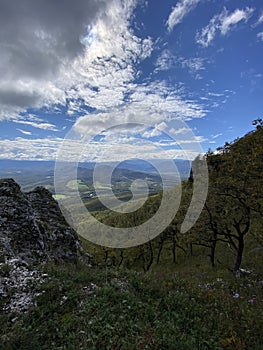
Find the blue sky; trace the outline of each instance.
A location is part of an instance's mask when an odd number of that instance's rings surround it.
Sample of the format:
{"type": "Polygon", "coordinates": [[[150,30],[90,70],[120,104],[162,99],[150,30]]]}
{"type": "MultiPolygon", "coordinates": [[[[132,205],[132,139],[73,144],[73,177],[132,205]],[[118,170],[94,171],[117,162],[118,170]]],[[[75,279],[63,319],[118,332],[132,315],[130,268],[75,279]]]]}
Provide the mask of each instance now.
{"type": "Polygon", "coordinates": [[[54,160],[65,137],[72,140],[72,147],[63,149],[66,160],[78,157],[83,160],[102,161],[136,158],[193,158],[202,151],[212,150],[251,130],[253,120],[262,117],[263,105],[263,2],[258,0],[173,0],[164,1],[122,0],[98,1],[92,0],[64,1],[60,3],[49,0],[37,2],[32,0],[0,0],[0,157],[10,159],[54,160]]]}

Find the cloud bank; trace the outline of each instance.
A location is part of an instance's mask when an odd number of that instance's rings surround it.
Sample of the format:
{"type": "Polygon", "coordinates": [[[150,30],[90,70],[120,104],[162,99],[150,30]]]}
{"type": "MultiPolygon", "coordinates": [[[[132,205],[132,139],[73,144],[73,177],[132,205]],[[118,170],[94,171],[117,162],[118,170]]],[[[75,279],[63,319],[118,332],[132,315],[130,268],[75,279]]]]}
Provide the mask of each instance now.
{"type": "MultiPolygon", "coordinates": [[[[0,119],[12,121],[23,128],[17,130],[31,139],[19,138],[12,140],[1,140],[0,149],[3,157],[25,159],[27,154],[30,159],[53,159],[55,150],[61,145],[62,140],[55,137],[51,140],[47,138],[41,143],[40,139],[32,140],[32,130],[24,130],[25,127],[45,130],[55,133],[59,131],[59,127],[38,117],[34,117],[31,110],[57,111],[65,117],[70,118],[74,129],[81,134],[91,131],[100,134],[106,129],[109,122],[114,120],[117,125],[125,124],[124,131],[128,134],[132,134],[128,124],[139,122],[148,125],[157,125],[181,118],[185,120],[202,117],[207,113],[202,105],[188,98],[182,83],[169,84],[166,80],[141,79],[141,63],[150,58],[156,46],[152,38],[136,34],[132,24],[134,11],[137,5],[137,0],[79,0],[74,3],[68,1],[41,0],[37,1],[0,0],[0,119]]],[[[184,16],[198,4],[199,0],[181,0],[169,16],[170,29],[182,20],[184,16]]],[[[190,71],[203,70],[203,62],[200,58],[188,59],[181,58],[179,64],[190,71]]],[[[109,136],[111,132],[107,131],[104,135],[104,141],[112,142],[109,136]]],[[[145,127],[139,133],[141,137],[149,132],[145,127]]],[[[103,145],[110,156],[110,149],[103,145]]],[[[95,147],[95,154],[99,153],[95,147]]]]}
{"type": "Polygon", "coordinates": [[[60,1],[46,0],[22,0],[0,0],[0,100],[1,116],[7,118],[20,112],[29,107],[41,107],[41,105],[64,102],[65,94],[53,83],[60,73],[61,67],[67,65],[84,51],[85,47],[81,42],[80,38],[86,35],[88,29],[106,9],[106,1],[100,0],[78,0],[74,2],[67,0],[60,1]]]}

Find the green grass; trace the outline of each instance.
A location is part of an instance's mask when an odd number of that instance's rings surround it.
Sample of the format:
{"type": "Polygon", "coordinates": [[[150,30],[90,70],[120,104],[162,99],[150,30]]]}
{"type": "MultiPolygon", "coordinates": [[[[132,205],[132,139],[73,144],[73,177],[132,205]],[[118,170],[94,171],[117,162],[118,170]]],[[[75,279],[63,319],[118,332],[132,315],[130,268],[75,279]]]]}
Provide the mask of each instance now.
{"type": "Polygon", "coordinates": [[[82,191],[90,189],[89,188],[89,186],[84,183],[80,180],[71,180],[66,184],[68,185],[66,185],[69,189],[82,191]]]}
{"type": "Polygon", "coordinates": [[[55,200],[59,200],[69,198],[65,195],[61,194],[57,194],[53,195],[53,197],[55,200]]]}
{"type": "Polygon", "coordinates": [[[190,350],[249,349],[258,350],[262,349],[263,340],[262,331],[263,323],[262,314],[263,296],[261,286],[252,278],[235,279],[231,274],[217,270],[182,269],[178,272],[174,269],[154,270],[146,274],[122,269],[89,268],[79,262],[78,265],[49,265],[44,268],[52,278],[40,286],[40,291],[46,291],[37,298],[37,305],[24,315],[1,314],[0,323],[1,340],[0,345],[1,349],[114,349],[175,349],[190,350]],[[233,297],[234,293],[239,293],[238,299],[233,297]]]}

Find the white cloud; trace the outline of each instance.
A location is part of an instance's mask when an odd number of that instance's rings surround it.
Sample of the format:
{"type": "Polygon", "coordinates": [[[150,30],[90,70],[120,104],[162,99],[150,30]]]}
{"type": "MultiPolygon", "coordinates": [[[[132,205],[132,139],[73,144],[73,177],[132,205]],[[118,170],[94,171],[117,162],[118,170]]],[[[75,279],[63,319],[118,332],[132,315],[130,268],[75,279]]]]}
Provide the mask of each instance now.
{"type": "MultiPolygon", "coordinates": [[[[202,101],[206,101],[206,105],[209,110],[216,108],[223,105],[224,104],[236,94],[236,92],[232,90],[225,89],[225,90],[219,92],[213,91],[207,91],[205,92],[205,96],[203,96],[200,98],[202,101]]],[[[208,87],[210,87],[209,84],[208,87]]]]}
{"type": "Polygon", "coordinates": [[[63,10],[57,1],[47,0],[43,1],[18,1],[10,1],[0,8],[0,40],[1,44],[0,67],[1,74],[0,89],[0,119],[9,119],[30,108],[39,108],[57,103],[65,102],[65,93],[58,81],[61,76],[61,71],[65,66],[70,67],[74,59],[83,53],[83,46],[80,41],[80,36],[84,34],[88,25],[92,25],[107,9],[111,1],[79,0],[76,5],[69,1],[63,2],[63,10]]]}
{"type": "Polygon", "coordinates": [[[131,103],[120,108],[107,113],[103,112],[78,118],[74,126],[74,132],[72,139],[78,138],[89,142],[88,150],[93,156],[93,160],[101,160],[102,155],[114,158],[113,160],[119,160],[121,154],[126,155],[126,159],[130,157],[138,157],[146,159],[152,158],[163,158],[165,154],[150,153],[149,148],[149,143],[155,147],[159,145],[157,141],[149,141],[146,149],[144,140],[153,137],[160,139],[169,135],[177,140],[177,143],[169,143],[170,148],[169,153],[177,151],[175,146],[182,145],[187,148],[187,151],[196,153],[201,152],[198,145],[204,139],[199,137],[194,137],[190,130],[182,126],[181,116],[199,117],[205,112],[201,108],[190,101],[186,102],[178,99],[178,96],[169,96],[169,92],[163,95],[157,90],[165,91],[165,87],[159,83],[154,90],[151,86],[151,93],[147,93],[147,86],[141,87],[137,87],[134,93],[130,97],[131,103]],[[94,144],[91,140],[100,135],[103,139],[94,144]],[[135,147],[133,155],[131,151],[133,149],[130,144],[135,147]],[[147,156],[145,153],[147,149],[147,156]]]}
{"type": "Polygon", "coordinates": [[[170,131],[173,135],[184,134],[189,132],[189,129],[184,127],[177,129],[173,129],[173,127],[170,131]]]}
{"type": "Polygon", "coordinates": [[[198,72],[196,71],[204,70],[205,68],[204,64],[207,60],[207,59],[199,57],[193,57],[187,58],[179,56],[177,57],[171,53],[172,52],[167,49],[166,49],[162,51],[160,55],[157,59],[155,66],[156,66],[155,71],[156,72],[168,70],[175,67],[176,66],[180,66],[183,68],[187,68],[191,74],[198,72]]]}
{"type": "Polygon", "coordinates": [[[197,33],[196,38],[196,42],[201,45],[205,47],[209,46],[210,43],[214,40],[216,33],[216,32],[219,28],[219,22],[220,24],[219,18],[219,14],[211,19],[208,25],[199,32],[197,33]]]}
{"type": "MultiPolygon", "coordinates": [[[[50,74],[35,77],[29,74],[14,76],[10,73],[7,77],[2,75],[0,85],[0,119],[11,119],[30,108],[37,108],[53,106],[57,104],[66,105],[66,98],[77,101],[82,98],[82,103],[96,109],[107,109],[117,106],[123,102],[127,84],[135,79],[138,73],[134,65],[151,55],[153,44],[151,38],[140,38],[134,34],[130,24],[131,16],[136,4],[136,0],[113,0],[108,3],[106,9],[103,5],[104,13],[101,9],[88,28],[89,32],[80,45],[78,38],[75,43],[83,48],[77,54],[60,60],[59,65],[54,65],[54,71],[50,74]]],[[[41,33],[40,42],[49,40],[45,32],[41,33]]],[[[25,46],[23,55],[30,57],[31,52],[25,46]]],[[[3,66],[9,66],[7,54],[3,66]]],[[[88,7],[93,1],[88,0],[88,7]]],[[[53,52],[54,58],[57,53],[53,52]]],[[[73,112],[69,108],[69,113],[73,112]]]]}
{"type": "Polygon", "coordinates": [[[0,150],[1,158],[4,159],[27,160],[55,160],[58,147],[62,144],[62,139],[56,139],[52,140],[48,139],[35,139],[17,138],[14,140],[0,140],[0,150]]]}
{"type": "Polygon", "coordinates": [[[257,32],[257,37],[261,40],[263,41],[263,32],[259,32],[258,34],[257,32]]]}
{"type": "Polygon", "coordinates": [[[57,127],[55,125],[48,123],[40,123],[28,121],[22,120],[23,121],[17,120],[13,120],[13,122],[20,124],[26,125],[30,125],[32,127],[44,130],[54,131],[58,131],[57,127]]]}
{"type": "Polygon", "coordinates": [[[222,93],[220,93],[208,92],[208,95],[211,96],[215,97],[219,97],[226,96],[222,93]]]}
{"type": "Polygon", "coordinates": [[[223,135],[222,133],[217,133],[219,134],[211,135],[212,139],[215,139],[223,135]]]}
{"type": "Polygon", "coordinates": [[[241,21],[245,21],[246,23],[254,11],[254,9],[250,8],[247,7],[245,10],[236,9],[233,13],[228,16],[222,18],[221,27],[221,31],[222,35],[225,35],[232,29],[230,28],[241,21]]]}
{"type": "Polygon", "coordinates": [[[68,97],[74,99],[81,98],[86,105],[98,110],[107,110],[111,108],[117,107],[124,102],[124,98],[129,86],[138,76],[137,64],[151,55],[153,48],[153,43],[151,38],[140,38],[134,34],[131,28],[130,21],[131,15],[135,5],[135,1],[129,1],[123,2],[116,0],[111,5],[108,12],[97,20],[91,30],[84,55],[75,60],[73,64],[73,69],[69,72],[65,70],[66,80],[68,83],[68,97]]]}
{"type": "Polygon", "coordinates": [[[262,22],[263,24],[263,14],[262,12],[257,21],[253,26],[254,27],[255,27],[261,24],[262,22]]]}
{"type": "Polygon", "coordinates": [[[200,1],[201,0],[179,0],[176,5],[172,10],[170,14],[166,23],[167,26],[169,31],[171,32],[176,25],[180,23],[187,14],[195,8],[200,1]]]}
{"type": "Polygon", "coordinates": [[[150,82],[152,83],[137,85],[130,85],[130,88],[128,100],[123,106],[107,111],[98,112],[96,113],[78,118],[75,124],[75,129],[81,133],[97,133],[113,124],[118,125],[128,123],[143,123],[149,126],[159,124],[166,121],[181,118],[183,119],[188,118],[200,118],[204,116],[206,112],[202,107],[194,101],[184,99],[181,95],[183,94],[180,89],[176,90],[174,86],[172,87],[168,86],[165,82],[150,82]]]}
{"type": "Polygon", "coordinates": [[[178,56],[178,57],[174,56],[169,50],[165,49],[157,59],[155,66],[156,66],[155,70],[153,71],[156,73],[174,68],[185,68],[189,71],[190,75],[194,77],[195,80],[199,80],[203,79],[203,77],[200,73],[200,71],[205,70],[205,62],[209,62],[206,58],[196,57],[187,58],[178,56]]]}
{"type": "Polygon", "coordinates": [[[254,11],[254,9],[247,7],[243,10],[237,9],[229,15],[228,11],[225,8],[221,13],[216,15],[210,20],[209,24],[205,27],[199,32],[197,33],[196,38],[197,43],[207,48],[215,38],[217,32],[221,32],[221,35],[225,35],[237,24],[242,21],[247,22],[251,16],[254,11]]]}
{"type": "Polygon", "coordinates": [[[133,159],[135,158],[147,160],[156,159],[194,159],[199,153],[193,150],[175,149],[176,148],[166,150],[157,144],[150,143],[146,143],[138,142],[140,143],[126,144],[119,144],[109,147],[105,146],[104,150],[96,153],[95,147],[93,150],[93,160],[97,162],[116,161],[120,162],[129,159],[133,159]]]}
{"type": "MultiPolygon", "coordinates": [[[[240,73],[240,77],[243,79],[249,79],[250,81],[254,81],[258,79],[261,79],[263,76],[263,74],[259,72],[253,68],[250,68],[250,69],[243,71],[240,73]]],[[[262,41],[263,39],[263,31],[262,33],[262,41]]]]}
{"type": "MultiPolygon", "coordinates": [[[[142,38],[134,34],[131,24],[133,11],[136,5],[137,0],[112,0],[107,6],[107,11],[101,12],[91,24],[86,36],[81,38],[85,46],[79,54],[63,60],[56,71],[46,79],[42,78],[22,77],[16,80],[7,80],[0,83],[0,89],[4,92],[9,91],[16,94],[15,102],[10,99],[11,93],[2,102],[2,118],[8,117],[15,123],[45,130],[58,131],[58,127],[33,115],[26,115],[27,107],[42,108],[55,108],[56,104],[68,108],[68,114],[72,117],[82,114],[75,122],[74,129],[81,135],[89,136],[100,134],[112,124],[117,125],[123,124],[127,125],[117,135],[123,136],[126,132],[128,136],[127,143],[133,141],[131,137],[138,133],[142,135],[147,132],[147,128],[132,127],[131,123],[143,123],[147,126],[158,126],[154,132],[158,134],[158,128],[180,118],[184,120],[203,117],[207,112],[202,105],[193,100],[187,98],[182,86],[170,85],[164,81],[152,81],[146,80],[142,83],[137,83],[140,74],[139,67],[142,61],[151,56],[154,46],[152,39],[147,37],[142,38]],[[92,110],[88,115],[87,107],[92,110]]],[[[43,139],[29,140],[21,138],[11,141],[9,145],[6,139],[0,145],[1,154],[8,158],[29,159],[54,159],[57,148],[61,145],[62,139],[43,139]]],[[[123,145],[118,148],[116,143],[115,151],[102,143],[93,143],[94,151],[93,158],[100,159],[103,146],[104,157],[118,157],[118,152],[127,152],[123,145]]],[[[201,59],[194,58],[183,63],[188,69],[195,71],[203,69],[201,59]]],[[[176,7],[181,6],[183,11],[189,12],[199,1],[179,1],[176,7]]],[[[109,129],[104,136],[106,141],[113,141],[114,136],[109,129]]],[[[159,69],[166,69],[168,63],[163,55],[163,61],[159,61],[159,69]]],[[[68,147],[66,157],[71,158],[75,153],[74,148],[68,147]]],[[[139,154],[139,144],[134,153],[139,154]]],[[[157,153],[152,152],[152,157],[158,157],[157,153]]],[[[45,34],[38,31],[38,37],[45,34]]],[[[76,151],[81,147],[76,143],[76,151]]],[[[167,52],[167,60],[169,60],[169,52],[167,52]]],[[[142,146],[140,152],[144,152],[142,146]]]]}
{"type": "Polygon", "coordinates": [[[33,134],[29,131],[26,131],[18,128],[16,129],[22,133],[22,134],[27,135],[31,135],[33,134]]]}
{"type": "Polygon", "coordinates": [[[162,123],[157,124],[150,130],[146,130],[142,135],[142,137],[147,138],[151,138],[156,136],[160,136],[165,129],[167,128],[167,124],[164,122],[160,122],[162,123]]]}
{"type": "Polygon", "coordinates": [[[164,49],[161,54],[157,59],[155,66],[156,66],[155,71],[156,72],[163,71],[171,69],[174,65],[176,61],[176,57],[167,49],[164,49]]]}
{"type": "MultiPolygon", "coordinates": [[[[72,161],[72,159],[80,161],[94,161],[98,162],[121,161],[129,159],[136,158],[147,160],[152,159],[194,159],[201,151],[195,147],[187,147],[187,145],[192,145],[203,141],[203,138],[197,136],[196,140],[186,140],[175,143],[166,143],[150,142],[139,140],[122,140],[122,142],[109,142],[105,143],[101,142],[92,142],[86,145],[78,141],[74,141],[64,144],[64,151],[59,160],[72,161]],[[186,147],[177,148],[185,143],[186,147]],[[165,146],[170,146],[170,149],[164,149],[165,146]]],[[[53,139],[33,139],[17,138],[14,140],[0,140],[0,159],[31,160],[56,160],[59,147],[63,144],[63,139],[59,138],[53,139]]]]}
{"type": "MultiPolygon", "coordinates": [[[[66,106],[66,100],[68,100],[68,114],[73,116],[80,112],[84,114],[83,106],[91,108],[97,113],[102,111],[106,112],[123,107],[127,102],[133,105],[136,110],[141,108],[162,111],[166,113],[174,113],[183,117],[202,116],[201,107],[190,101],[185,101],[180,91],[174,91],[173,87],[169,88],[166,84],[157,82],[139,85],[135,83],[139,75],[138,64],[143,60],[150,56],[153,50],[153,42],[151,38],[141,38],[135,35],[131,26],[132,13],[136,5],[136,0],[112,0],[107,7],[107,11],[102,12],[90,26],[87,35],[81,39],[86,46],[80,55],[71,60],[65,60],[61,65],[59,70],[49,80],[21,79],[17,81],[5,81],[0,84],[0,90],[4,91],[17,92],[15,101],[11,101],[9,96],[9,105],[3,105],[2,112],[2,118],[18,119],[18,121],[25,118],[20,114],[29,107],[39,108],[60,105],[66,106]],[[28,105],[28,96],[31,96],[31,103],[28,105]],[[25,93],[27,98],[23,97],[25,93]]],[[[48,125],[31,125],[35,127],[50,128],[55,130],[56,126],[48,125]]],[[[192,69],[197,69],[198,62],[191,62],[192,69]]],[[[165,62],[159,68],[165,70],[165,62]]],[[[184,3],[192,6],[193,2],[184,2],[184,3]]],[[[170,53],[166,52],[167,58],[170,53]]]]}
{"type": "Polygon", "coordinates": [[[9,119],[20,118],[19,115],[24,112],[29,108],[38,108],[51,106],[55,104],[65,104],[66,98],[66,94],[64,90],[59,87],[55,85],[55,82],[49,81],[37,81],[26,79],[23,80],[15,81],[1,81],[0,84],[0,120],[9,119]]]}
{"type": "Polygon", "coordinates": [[[188,58],[190,59],[182,58],[180,59],[182,67],[184,68],[184,67],[188,68],[191,73],[194,73],[198,71],[203,70],[205,69],[204,64],[206,60],[206,59],[198,57],[194,58],[188,58]]]}
{"type": "Polygon", "coordinates": [[[180,145],[188,144],[197,143],[201,143],[207,141],[207,139],[205,137],[201,136],[195,136],[195,138],[190,140],[185,139],[183,140],[179,140],[176,142],[180,145]]]}

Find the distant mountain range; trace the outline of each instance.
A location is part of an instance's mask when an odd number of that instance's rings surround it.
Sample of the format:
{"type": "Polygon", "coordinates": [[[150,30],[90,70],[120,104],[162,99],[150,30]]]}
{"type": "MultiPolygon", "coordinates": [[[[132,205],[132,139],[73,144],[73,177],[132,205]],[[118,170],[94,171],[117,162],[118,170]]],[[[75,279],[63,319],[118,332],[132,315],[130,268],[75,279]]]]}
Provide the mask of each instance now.
{"type": "MultiPolygon", "coordinates": [[[[136,179],[147,179],[153,186],[157,190],[161,189],[161,176],[171,177],[171,185],[172,185],[188,178],[190,170],[191,164],[188,160],[174,160],[174,164],[176,165],[180,177],[175,177],[173,168],[170,160],[153,160],[149,162],[138,159],[133,159],[124,161],[117,165],[117,162],[106,162],[98,164],[101,170],[107,172],[114,170],[113,173],[112,182],[116,186],[121,183],[121,189],[126,188],[129,183],[136,179]]],[[[0,160],[0,178],[12,178],[20,183],[23,190],[28,191],[32,190],[37,186],[44,186],[52,192],[54,193],[54,173],[55,161],[32,161],[26,160],[22,161],[10,160],[0,160]]],[[[89,186],[93,185],[92,184],[94,166],[97,164],[93,162],[88,162],[84,163],[79,163],[78,170],[78,179],[89,186]]]]}
{"type": "MultiPolygon", "coordinates": [[[[172,163],[171,160],[161,159],[157,159],[151,160],[148,162],[143,160],[137,159],[139,160],[136,159],[132,160],[127,160],[123,162],[120,164],[120,168],[132,170],[140,171],[148,173],[158,173],[157,168],[161,170],[162,173],[166,174],[170,173],[174,173],[174,169],[171,163],[172,163]]],[[[187,160],[177,159],[173,161],[178,170],[179,173],[182,179],[184,179],[188,177],[190,170],[191,166],[191,162],[187,160]]]]}

